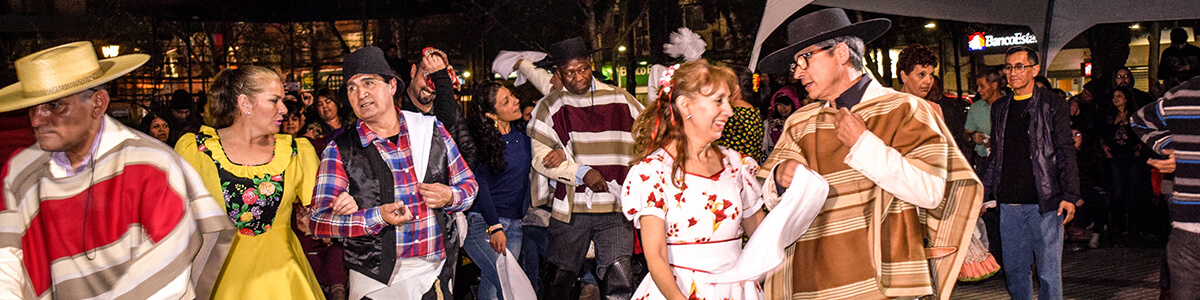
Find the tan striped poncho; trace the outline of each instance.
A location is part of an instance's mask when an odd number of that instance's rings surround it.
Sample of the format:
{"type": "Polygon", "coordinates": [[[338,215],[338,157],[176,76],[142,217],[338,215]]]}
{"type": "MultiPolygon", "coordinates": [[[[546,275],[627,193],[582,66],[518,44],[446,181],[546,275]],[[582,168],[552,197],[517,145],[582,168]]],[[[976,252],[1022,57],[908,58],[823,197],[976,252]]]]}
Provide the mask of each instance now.
{"type": "Polygon", "coordinates": [[[229,219],[210,195],[198,173],[169,147],[155,139],[122,125],[111,117],[106,117],[92,167],[72,176],[50,159],[51,154],[34,145],[16,154],[4,167],[3,196],[0,200],[0,298],[46,299],[209,299],[215,280],[223,265],[235,232],[229,219]]]}
{"type": "Polygon", "coordinates": [[[951,134],[926,101],[911,95],[895,92],[871,81],[860,103],[851,110],[864,119],[870,132],[895,149],[914,167],[946,180],[944,197],[936,209],[922,209],[897,198],[843,162],[849,150],[836,137],[835,110],[820,102],[803,107],[787,120],[783,137],[766,162],[759,176],[766,179],[765,191],[768,198],[775,197],[773,168],[783,159],[794,159],[824,176],[830,185],[829,195],[822,210],[806,233],[787,251],[789,258],[780,270],[768,277],[765,286],[767,299],[870,299],[935,295],[942,299],[948,299],[963,261],[983,195],[983,186],[951,138],[951,134]]]}

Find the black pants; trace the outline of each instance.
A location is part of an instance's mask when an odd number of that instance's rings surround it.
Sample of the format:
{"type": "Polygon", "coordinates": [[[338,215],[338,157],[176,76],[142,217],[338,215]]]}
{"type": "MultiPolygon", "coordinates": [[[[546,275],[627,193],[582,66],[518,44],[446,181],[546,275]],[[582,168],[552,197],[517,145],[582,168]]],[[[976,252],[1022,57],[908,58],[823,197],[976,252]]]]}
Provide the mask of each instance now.
{"type": "Polygon", "coordinates": [[[1171,299],[1200,299],[1200,233],[1195,233],[1179,229],[1172,229],[1167,246],[1167,261],[1169,266],[1171,299]]]}
{"type": "Polygon", "coordinates": [[[543,281],[543,287],[557,291],[570,290],[574,287],[574,276],[582,267],[590,244],[595,244],[596,264],[596,277],[600,281],[602,289],[609,290],[605,287],[617,287],[615,290],[632,289],[633,284],[631,270],[629,266],[634,244],[634,230],[631,223],[620,213],[580,214],[572,214],[571,222],[567,223],[552,219],[548,225],[549,243],[547,251],[547,262],[561,273],[558,277],[571,277],[543,281]],[[613,264],[624,264],[625,267],[610,270],[622,274],[607,274],[613,264]],[[611,279],[619,280],[623,282],[607,282],[611,279]]]}

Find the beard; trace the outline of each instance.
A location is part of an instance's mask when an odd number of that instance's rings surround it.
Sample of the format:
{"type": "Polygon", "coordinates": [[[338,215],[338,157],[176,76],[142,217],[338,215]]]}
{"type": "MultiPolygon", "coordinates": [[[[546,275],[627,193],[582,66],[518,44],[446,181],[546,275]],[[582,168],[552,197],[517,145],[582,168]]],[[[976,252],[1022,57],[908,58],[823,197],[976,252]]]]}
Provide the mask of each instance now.
{"type": "Polygon", "coordinates": [[[428,88],[422,88],[418,93],[418,98],[417,96],[415,100],[420,104],[425,105],[432,103],[436,96],[434,91],[428,88]],[[428,94],[430,96],[425,96],[428,94]]]}

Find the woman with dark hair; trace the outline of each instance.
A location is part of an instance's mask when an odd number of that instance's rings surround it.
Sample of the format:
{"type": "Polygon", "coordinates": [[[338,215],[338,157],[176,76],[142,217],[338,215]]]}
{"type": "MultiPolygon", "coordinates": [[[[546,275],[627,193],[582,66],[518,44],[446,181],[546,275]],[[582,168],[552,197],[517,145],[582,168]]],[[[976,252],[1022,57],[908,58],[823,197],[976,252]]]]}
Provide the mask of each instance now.
{"type": "Polygon", "coordinates": [[[472,100],[468,102],[464,120],[477,144],[479,156],[482,161],[471,167],[479,184],[479,191],[469,212],[467,237],[463,247],[481,270],[481,282],[479,286],[477,299],[497,299],[501,298],[500,280],[495,263],[499,255],[519,256],[522,242],[521,220],[524,216],[526,205],[530,199],[530,173],[532,157],[530,138],[514,123],[523,119],[519,99],[512,95],[510,87],[495,81],[485,81],[475,85],[472,100]]]}
{"type": "Polygon", "coordinates": [[[300,131],[306,119],[303,114],[303,104],[297,101],[285,101],[284,103],[287,108],[287,112],[280,127],[280,133],[296,136],[300,131]]]}
{"type": "Polygon", "coordinates": [[[736,77],[729,68],[713,66],[702,60],[681,64],[660,92],[659,100],[645,110],[634,124],[635,160],[624,183],[621,205],[627,218],[638,228],[650,276],[645,277],[634,294],[634,299],[763,299],[762,289],[753,281],[717,283],[711,273],[732,264],[742,253],[742,235],[750,236],[764,218],[761,188],[755,176],[760,168],[753,158],[712,143],[720,137],[733,112],[728,100],[736,87],[736,77]]]}
{"type": "Polygon", "coordinates": [[[168,121],[151,112],[146,114],[142,119],[138,128],[152,137],[170,145],[169,141],[170,137],[170,129],[168,121]]]}
{"type": "Polygon", "coordinates": [[[767,109],[769,116],[764,122],[764,131],[762,148],[765,154],[771,153],[783,132],[785,121],[796,109],[802,106],[801,103],[804,91],[792,85],[786,85],[775,93],[767,109]]]}
{"type": "Polygon", "coordinates": [[[1143,184],[1149,184],[1149,177],[1148,170],[1144,167],[1145,159],[1142,155],[1143,144],[1131,127],[1130,122],[1132,116],[1137,108],[1132,100],[1132,92],[1126,88],[1119,88],[1113,90],[1109,97],[1111,101],[1111,105],[1106,115],[1105,122],[1100,131],[1105,155],[1108,159],[1111,173],[1110,188],[1110,198],[1113,215],[1111,221],[1118,234],[1128,229],[1129,233],[1135,233],[1135,226],[1141,224],[1141,213],[1144,209],[1138,199],[1144,191],[1143,184]]]}
{"type": "Polygon", "coordinates": [[[229,219],[238,230],[227,258],[213,289],[213,299],[324,299],[324,295],[297,237],[290,228],[294,201],[309,206],[315,186],[318,157],[308,140],[278,133],[287,109],[283,103],[284,89],[278,73],[264,67],[249,66],[222,70],[214,77],[205,109],[206,126],[202,126],[198,133],[183,134],[174,149],[197,170],[210,193],[224,207],[229,219]]]}
{"type": "Polygon", "coordinates": [[[759,111],[751,101],[755,101],[757,96],[754,91],[756,83],[751,72],[748,68],[740,66],[731,67],[737,77],[738,86],[732,86],[735,90],[731,92],[730,101],[734,114],[728,121],[720,139],[715,143],[737,151],[756,160],[765,160],[765,155],[763,151],[761,142],[763,137],[763,123],[759,111]]]}

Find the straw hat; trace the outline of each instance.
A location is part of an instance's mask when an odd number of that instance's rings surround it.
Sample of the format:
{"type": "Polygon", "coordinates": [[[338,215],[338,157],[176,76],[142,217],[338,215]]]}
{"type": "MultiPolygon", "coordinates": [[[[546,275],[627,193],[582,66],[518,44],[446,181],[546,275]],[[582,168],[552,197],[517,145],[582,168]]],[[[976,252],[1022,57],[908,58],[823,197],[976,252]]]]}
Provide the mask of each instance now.
{"type": "Polygon", "coordinates": [[[65,97],[108,82],[132,71],[148,61],[151,56],[144,54],[131,54],[98,61],[92,42],[80,41],[43,50],[18,59],[14,64],[19,82],[0,89],[0,112],[5,112],[25,108],[65,97]]]}

